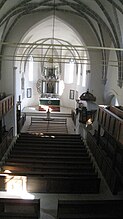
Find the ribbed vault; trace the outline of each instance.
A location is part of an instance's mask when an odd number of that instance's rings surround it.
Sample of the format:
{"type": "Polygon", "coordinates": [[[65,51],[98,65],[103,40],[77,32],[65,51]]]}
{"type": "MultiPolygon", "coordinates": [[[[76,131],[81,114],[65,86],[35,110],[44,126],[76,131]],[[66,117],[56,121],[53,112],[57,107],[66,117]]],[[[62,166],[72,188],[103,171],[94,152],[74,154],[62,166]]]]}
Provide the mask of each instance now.
{"type": "MultiPolygon", "coordinates": [[[[74,15],[80,19],[84,20],[91,29],[98,43],[94,45],[85,45],[88,46],[94,46],[101,50],[102,58],[102,79],[105,83],[107,79],[107,67],[109,63],[109,51],[113,49],[116,53],[117,61],[116,66],[118,69],[118,85],[122,88],[123,80],[123,63],[122,65],[123,57],[123,53],[122,49],[123,43],[123,26],[122,22],[123,10],[123,1],[121,0],[62,0],[4,0],[0,0],[0,38],[1,42],[0,44],[1,58],[1,62],[3,58],[2,55],[5,41],[7,44],[7,38],[9,34],[13,28],[20,20],[20,19],[25,18],[29,15],[34,15],[37,13],[42,13],[46,12],[48,17],[48,14],[53,14],[55,9],[56,14],[70,15],[74,15]]],[[[32,33],[33,37],[32,38],[34,43],[37,39],[33,36],[37,34],[32,33]]],[[[48,28],[44,28],[43,31],[47,38],[47,32],[44,31],[48,28]]],[[[64,38],[66,38],[64,30],[64,38]]],[[[49,25],[49,23],[46,24],[49,25]]]]}

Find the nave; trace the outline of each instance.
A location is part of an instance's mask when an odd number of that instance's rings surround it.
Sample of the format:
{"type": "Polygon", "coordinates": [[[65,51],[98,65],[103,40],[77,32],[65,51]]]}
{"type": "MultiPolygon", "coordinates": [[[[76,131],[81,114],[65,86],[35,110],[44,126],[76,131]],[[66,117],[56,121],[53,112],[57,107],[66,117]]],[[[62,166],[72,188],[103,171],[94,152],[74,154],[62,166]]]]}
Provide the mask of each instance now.
{"type": "MultiPolygon", "coordinates": [[[[74,133],[77,131],[70,115],[64,113],[64,121],[62,116],[58,118],[58,113],[56,122],[60,123],[61,127],[66,121],[67,133],[62,133],[61,129],[55,133],[55,126],[50,132],[42,133],[42,125],[40,130],[39,124],[43,121],[40,121],[44,118],[46,123],[46,115],[39,116],[29,113],[28,115],[25,123],[20,134],[16,138],[14,143],[9,150],[9,154],[5,158],[2,167],[2,171],[8,170],[10,171],[9,178],[10,179],[14,176],[16,181],[17,181],[16,177],[20,177],[24,185],[25,176],[26,178],[26,187],[28,193],[34,195],[35,199],[40,201],[40,214],[39,218],[71,218],[73,216],[84,218],[96,218],[97,210],[93,213],[90,206],[89,215],[87,210],[84,210],[84,213],[80,210],[82,205],[89,206],[89,201],[92,201],[95,206],[95,209],[103,209],[105,202],[100,200],[112,200],[116,201],[122,198],[112,194],[98,167],[98,166],[85,141],[79,133],[74,133]],[[36,126],[30,127],[34,129],[29,131],[30,126],[34,122],[36,126]],[[75,212],[71,210],[70,206],[74,205],[75,212]],[[78,210],[79,214],[76,214],[76,204],[78,210]],[[72,212],[72,216],[71,216],[70,212],[72,212]]],[[[111,216],[108,210],[106,210],[103,215],[98,211],[97,219],[98,218],[120,218],[120,214],[116,216],[116,212],[119,212],[117,207],[111,216]]],[[[16,195],[8,194],[5,192],[1,192],[2,197],[20,198],[16,190],[16,195]]],[[[121,210],[121,202],[117,202],[120,210],[121,210]]],[[[56,119],[55,117],[53,118],[52,113],[51,118],[56,119]]],[[[88,207],[84,207],[84,209],[88,209],[88,207]]],[[[108,201],[106,205],[108,206],[108,201]]],[[[113,205],[117,206],[117,204],[113,205]]]]}

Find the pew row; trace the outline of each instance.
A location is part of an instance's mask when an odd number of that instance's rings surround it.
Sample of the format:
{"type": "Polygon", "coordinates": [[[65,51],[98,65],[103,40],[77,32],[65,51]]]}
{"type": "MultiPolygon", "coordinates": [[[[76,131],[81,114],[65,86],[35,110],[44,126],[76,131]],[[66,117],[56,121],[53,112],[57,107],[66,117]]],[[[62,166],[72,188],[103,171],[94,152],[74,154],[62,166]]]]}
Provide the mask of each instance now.
{"type": "Polygon", "coordinates": [[[96,170],[94,166],[90,155],[86,147],[83,143],[79,134],[76,138],[75,134],[75,143],[74,138],[72,139],[74,143],[71,145],[71,139],[66,136],[62,135],[57,135],[53,138],[49,137],[41,137],[34,135],[24,134],[20,134],[10,152],[6,158],[2,165],[2,174],[6,169],[11,171],[10,176],[25,176],[27,179],[27,188],[28,192],[32,192],[64,193],[95,193],[99,193],[100,185],[100,179],[96,170]]]}
{"type": "Polygon", "coordinates": [[[34,133],[22,132],[19,134],[19,137],[24,137],[28,138],[29,137],[30,138],[37,137],[35,138],[39,137],[40,139],[40,137],[44,138],[48,136],[48,137],[52,138],[53,135],[55,139],[81,139],[81,138],[80,134],[70,134],[56,133],[55,134],[53,133],[47,135],[47,133],[36,133],[38,134],[34,133]]]}
{"type": "Polygon", "coordinates": [[[122,209],[123,204],[123,200],[59,200],[58,202],[57,219],[86,219],[84,218],[89,219],[119,219],[123,217],[123,207],[122,209]]]}
{"type": "Polygon", "coordinates": [[[40,200],[38,199],[31,200],[25,199],[27,200],[22,199],[18,199],[4,198],[0,198],[0,218],[7,219],[22,219],[20,218],[27,219],[39,219],[40,217],[40,200]]]}
{"type": "Polygon", "coordinates": [[[52,124],[60,124],[58,123],[63,124],[67,124],[67,119],[61,118],[48,118],[50,119],[46,118],[36,117],[31,117],[31,124],[36,123],[36,124],[39,123],[47,123],[48,122],[52,124]]]}
{"type": "Polygon", "coordinates": [[[74,176],[58,177],[60,176],[50,177],[40,177],[28,176],[27,179],[27,191],[30,192],[34,192],[39,193],[37,192],[44,193],[57,193],[74,194],[84,194],[88,193],[91,194],[95,194],[99,193],[100,178],[99,178],[95,176],[90,177],[89,175],[84,177],[83,175],[82,177],[78,176],[79,177],[72,175],[74,176]]]}

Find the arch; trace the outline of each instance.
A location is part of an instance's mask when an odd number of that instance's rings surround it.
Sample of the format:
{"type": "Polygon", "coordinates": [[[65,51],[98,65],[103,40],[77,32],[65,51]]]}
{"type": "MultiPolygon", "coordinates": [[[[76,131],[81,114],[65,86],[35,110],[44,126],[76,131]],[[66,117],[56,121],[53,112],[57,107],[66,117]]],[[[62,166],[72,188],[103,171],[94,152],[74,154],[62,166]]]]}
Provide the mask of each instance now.
{"type": "Polygon", "coordinates": [[[110,105],[115,106],[119,106],[119,102],[116,96],[114,95],[112,95],[112,97],[110,101],[110,105]]]}
{"type": "MultiPolygon", "coordinates": [[[[84,54],[83,51],[79,49],[80,44],[84,48],[85,44],[82,39],[77,32],[75,28],[74,28],[65,21],[56,16],[55,18],[57,27],[55,28],[56,32],[55,34],[50,36],[50,32],[47,26],[46,23],[51,24],[50,29],[51,31],[52,29],[52,23],[51,18],[52,20],[53,16],[49,16],[48,18],[44,18],[44,19],[38,22],[26,31],[26,32],[21,39],[20,43],[16,49],[15,58],[16,61],[16,55],[19,55],[22,51],[19,70],[22,76],[22,73],[27,72],[26,65],[31,54],[32,55],[33,55],[34,62],[36,61],[41,63],[42,67],[41,69],[42,69],[47,58],[50,50],[52,50],[52,45],[54,48],[54,61],[58,62],[61,65],[67,63],[69,63],[70,59],[74,59],[74,64],[76,67],[74,73],[80,80],[82,80],[81,73],[83,69],[81,65],[81,70],[78,66],[83,64],[84,66],[83,60],[86,59],[88,63],[89,57],[88,50],[84,50],[84,54]],[[44,27],[48,34],[47,35],[41,34],[40,30],[42,30],[42,27],[44,27]],[[60,32],[65,32],[66,30],[68,34],[69,33],[67,38],[64,38],[64,34],[60,32]],[[63,31],[60,30],[60,31],[59,35],[57,29],[60,25],[61,27],[62,25],[63,31]],[[37,57],[32,54],[37,52],[37,57]],[[76,49],[75,45],[79,45],[76,49]],[[68,53],[68,57],[64,56],[68,53]],[[32,35],[35,33],[36,37],[32,35]],[[24,46],[25,44],[25,48],[20,48],[24,46]],[[40,29],[37,33],[36,31],[39,29],[40,29]],[[63,51],[60,54],[59,51],[63,51]],[[78,74],[80,74],[80,77],[78,77],[78,74]],[[85,57],[85,53],[87,54],[85,57]],[[60,63],[59,59],[61,59],[60,63]],[[44,48],[44,53],[43,51],[44,48]]],[[[83,83],[77,84],[78,80],[76,79],[72,85],[74,90],[79,89],[80,94],[82,91],[80,90],[81,88],[82,90],[81,85],[83,83]]],[[[37,80],[41,78],[39,75],[40,73],[39,71],[37,80]]],[[[63,77],[59,79],[63,81],[63,77]]],[[[64,95],[68,93],[66,91],[64,95]]],[[[68,85],[67,90],[69,86],[70,85],[68,85]]],[[[36,94],[39,95],[39,93],[36,94]]],[[[66,32],[65,35],[66,37],[66,32]]],[[[29,101],[31,100],[26,100],[29,101]]]]}
{"type": "Polygon", "coordinates": [[[106,96],[105,104],[115,106],[119,106],[120,105],[118,99],[118,94],[117,93],[113,88],[106,96]]]}

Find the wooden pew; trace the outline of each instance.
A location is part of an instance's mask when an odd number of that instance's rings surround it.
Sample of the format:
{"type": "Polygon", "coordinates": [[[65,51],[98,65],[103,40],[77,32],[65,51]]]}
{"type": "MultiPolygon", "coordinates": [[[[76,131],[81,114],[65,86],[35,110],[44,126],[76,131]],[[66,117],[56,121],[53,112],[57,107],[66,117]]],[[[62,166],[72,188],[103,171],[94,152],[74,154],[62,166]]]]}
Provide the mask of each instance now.
{"type": "Polygon", "coordinates": [[[34,176],[36,173],[40,173],[40,171],[42,175],[43,174],[49,172],[53,173],[54,172],[59,174],[60,173],[68,173],[68,176],[70,172],[77,174],[85,173],[89,173],[90,174],[91,172],[95,172],[95,170],[93,166],[91,165],[71,165],[67,166],[65,165],[59,166],[58,164],[56,165],[46,164],[48,165],[32,165],[34,164],[26,165],[22,163],[20,166],[18,163],[12,163],[10,162],[6,164],[2,167],[2,170],[8,170],[12,172],[14,175],[14,172],[23,172],[24,174],[33,173],[34,171],[34,176]]]}
{"type": "Polygon", "coordinates": [[[66,124],[55,124],[57,125],[52,124],[46,125],[48,124],[41,124],[37,125],[38,124],[29,126],[28,131],[30,133],[42,133],[46,132],[48,134],[52,133],[54,130],[54,133],[68,133],[68,128],[67,130],[66,124]]]}
{"type": "Polygon", "coordinates": [[[15,144],[17,145],[11,149],[14,150],[26,150],[31,151],[29,150],[33,151],[34,150],[39,151],[37,150],[41,151],[40,150],[44,151],[42,150],[61,151],[67,151],[76,152],[80,152],[80,153],[85,151],[86,153],[87,151],[87,149],[82,145],[83,146],[79,145],[81,146],[76,145],[72,145],[72,148],[71,145],[63,145],[59,144],[61,145],[55,144],[56,145],[52,144],[42,144],[28,143],[20,142],[15,144]]]}
{"type": "Polygon", "coordinates": [[[48,120],[47,118],[35,117],[31,117],[31,124],[34,123],[44,123],[42,122],[47,123],[48,122],[55,124],[56,123],[63,123],[67,124],[67,119],[65,118],[66,119],[62,118],[53,118],[49,119],[49,122],[48,120]]]}
{"type": "Polygon", "coordinates": [[[21,139],[17,140],[15,144],[18,145],[30,145],[30,146],[32,145],[39,146],[37,145],[41,146],[45,145],[46,146],[51,146],[49,145],[56,147],[54,146],[61,147],[71,147],[75,148],[77,147],[82,148],[83,145],[85,149],[85,144],[84,146],[82,142],[76,142],[64,141],[66,142],[62,141],[53,141],[53,139],[50,143],[50,141],[43,140],[45,141],[41,140],[43,141],[37,140],[19,140],[21,139]]]}
{"type": "Polygon", "coordinates": [[[7,219],[22,219],[20,218],[27,219],[36,219],[40,218],[40,200],[38,199],[30,200],[18,199],[4,198],[0,198],[0,218],[7,219]]]}
{"type": "Polygon", "coordinates": [[[73,218],[80,219],[102,219],[119,219],[123,217],[123,200],[59,200],[58,203],[57,219],[69,219],[73,218]]]}
{"type": "Polygon", "coordinates": [[[53,135],[55,138],[56,139],[64,139],[62,138],[67,139],[81,139],[81,138],[80,134],[69,134],[57,133],[53,134],[55,133],[51,133],[47,135],[47,133],[39,134],[40,133],[37,134],[25,132],[26,133],[22,132],[21,132],[19,136],[20,137],[24,138],[24,137],[28,138],[32,138],[36,137],[37,138],[42,138],[40,137],[44,138],[48,136],[49,136],[51,139],[53,135]]]}
{"type": "Polygon", "coordinates": [[[19,158],[28,159],[32,159],[32,161],[37,159],[38,160],[45,160],[47,162],[52,160],[56,161],[57,160],[65,161],[67,159],[70,161],[78,161],[76,160],[80,161],[84,158],[88,158],[88,155],[80,156],[64,155],[66,156],[62,155],[49,155],[51,154],[40,155],[38,154],[34,156],[33,154],[31,155],[26,154],[28,155],[23,154],[25,155],[21,154],[23,155],[16,154],[18,155],[10,155],[9,157],[13,159],[13,158],[17,159],[19,158]]]}
{"type": "Polygon", "coordinates": [[[68,171],[62,170],[54,170],[56,171],[48,169],[44,169],[42,170],[32,171],[32,170],[27,172],[21,171],[21,172],[17,170],[13,171],[10,175],[10,172],[9,175],[20,176],[25,176],[29,177],[27,176],[36,177],[46,177],[53,178],[51,177],[58,178],[56,177],[62,178],[66,178],[66,177],[70,178],[72,177],[77,178],[75,177],[82,178],[89,177],[90,179],[95,177],[96,178],[98,176],[97,173],[91,170],[85,171],[84,172],[80,171],[76,171],[74,170],[70,171],[66,170],[68,171]]]}
{"type": "Polygon", "coordinates": [[[8,161],[19,162],[17,161],[22,162],[30,163],[28,162],[36,163],[34,162],[39,163],[44,163],[48,162],[51,163],[49,162],[54,163],[52,162],[56,163],[60,162],[61,163],[68,163],[68,164],[72,162],[76,162],[75,163],[77,162],[82,163],[88,161],[90,162],[91,158],[92,157],[77,157],[77,158],[72,156],[70,157],[54,156],[56,157],[52,156],[43,156],[37,157],[35,158],[34,156],[30,157],[28,157],[28,159],[22,156],[21,158],[19,155],[15,157],[11,155],[10,155],[7,160],[8,161]]]}
{"type": "Polygon", "coordinates": [[[15,156],[19,154],[20,157],[22,155],[27,156],[25,155],[29,156],[33,156],[31,155],[38,156],[49,155],[53,156],[51,155],[58,156],[56,155],[70,156],[74,155],[75,156],[88,156],[88,154],[86,150],[79,151],[75,150],[77,151],[61,150],[57,149],[53,150],[49,149],[45,148],[47,149],[38,149],[32,150],[34,149],[29,150],[24,148],[23,150],[19,150],[15,149],[12,150],[12,155],[14,156],[15,154],[15,156]]]}
{"type": "Polygon", "coordinates": [[[29,142],[33,141],[40,142],[52,142],[56,143],[54,142],[59,143],[57,142],[61,143],[59,142],[63,143],[67,144],[65,143],[70,143],[71,140],[71,144],[75,143],[79,143],[83,144],[83,142],[79,139],[73,139],[61,138],[61,139],[46,137],[41,137],[35,138],[37,137],[30,137],[32,138],[28,137],[30,138],[26,137],[20,137],[15,141],[19,142],[17,141],[22,141],[23,142],[24,141],[29,142]]]}
{"type": "Polygon", "coordinates": [[[93,177],[87,176],[80,177],[74,176],[68,177],[70,176],[62,177],[57,176],[55,177],[40,177],[28,176],[27,179],[27,191],[29,192],[33,192],[54,193],[58,193],[77,194],[95,194],[99,193],[100,183],[100,179],[94,176],[93,177]]]}
{"type": "Polygon", "coordinates": [[[67,119],[55,118],[50,118],[50,119],[38,117],[31,117],[31,123],[28,129],[29,134],[30,133],[35,132],[43,132],[52,133],[50,132],[59,133],[68,133],[67,124],[67,119]]]}
{"type": "MultiPolygon", "coordinates": [[[[67,165],[65,166],[70,165],[88,165],[86,164],[92,165],[91,157],[84,157],[80,160],[70,160],[66,159],[58,160],[60,159],[52,160],[48,160],[48,164],[51,165],[67,165]]],[[[30,164],[35,165],[47,165],[46,159],[39,159],[33,158],[35,159],[30,158],[32,159],[29,158],[28,160],[22,157],[20,158],[11,158],[9,157],[5,163],[3,165],[7,164],[8,163],[15,163],[15,164],[17,163],[19,165],[23,164],[28,165],[32,165],[30,164]]]]}
{"type": "Polygon", "coordinates": [[[63,135],[57,135],[57,138],[51,137],[43,137],[23,134],[20,135],[10,153],[6,161],[3,165],[3,170],[7,169],[13,172],[9,175],[23,176],[27,176],[27,187],[29,192],[37,192],[60,193],[98,193],[100,185],[100,179],[95,169],[92,164],[91,158],[88,152],[79,135],[76,137],[72,139],[73,144],[71,144],[70,134],[69,138],[63,135]]]}
{"type": "Polygon", "coordinates": [[[77,146],[78,145],[84,145],[85,148],[84,142],[83,144],[83,141],[76,139],[78,140],[74,139],[76,140],[68,139],[62,139],[46,138],[25,138],[27,137],[23,138],[19,137],[19,139],[18,137],[15,143],[21,143],[19,144],[23,143],[27,143],[26,144],[30,143],[41,144],[52,144],[50,145],[54,144],[54,145],[56,144],[60,146],[61,145],[66,145],[66,147],[71,145],[77,146]]]}
{"type": "Polygon", "coordinates": [[[93,163],[88,162],[78,163],[73,162],[69,163],[57,163],[59,162],[55,163],[36,163],[38,162],[34,163],[30,162],[31,163],[21,162],[23,163],[19,162],[13,162],[9,161],[11,162],[6,162],[6,164],[2,166],[2,170],[10,169],[9,170],[11,171],[16,170],[20,171],[25,170],[25,171],[38,169],[38,170],[50,168],[49,169],[61,170],[59,169],[71,170],[69,169],[76,170],[76,169],[79,170],[85,171],[89,170],[93,170],[94,168],[92,164],[93,163]]]}

